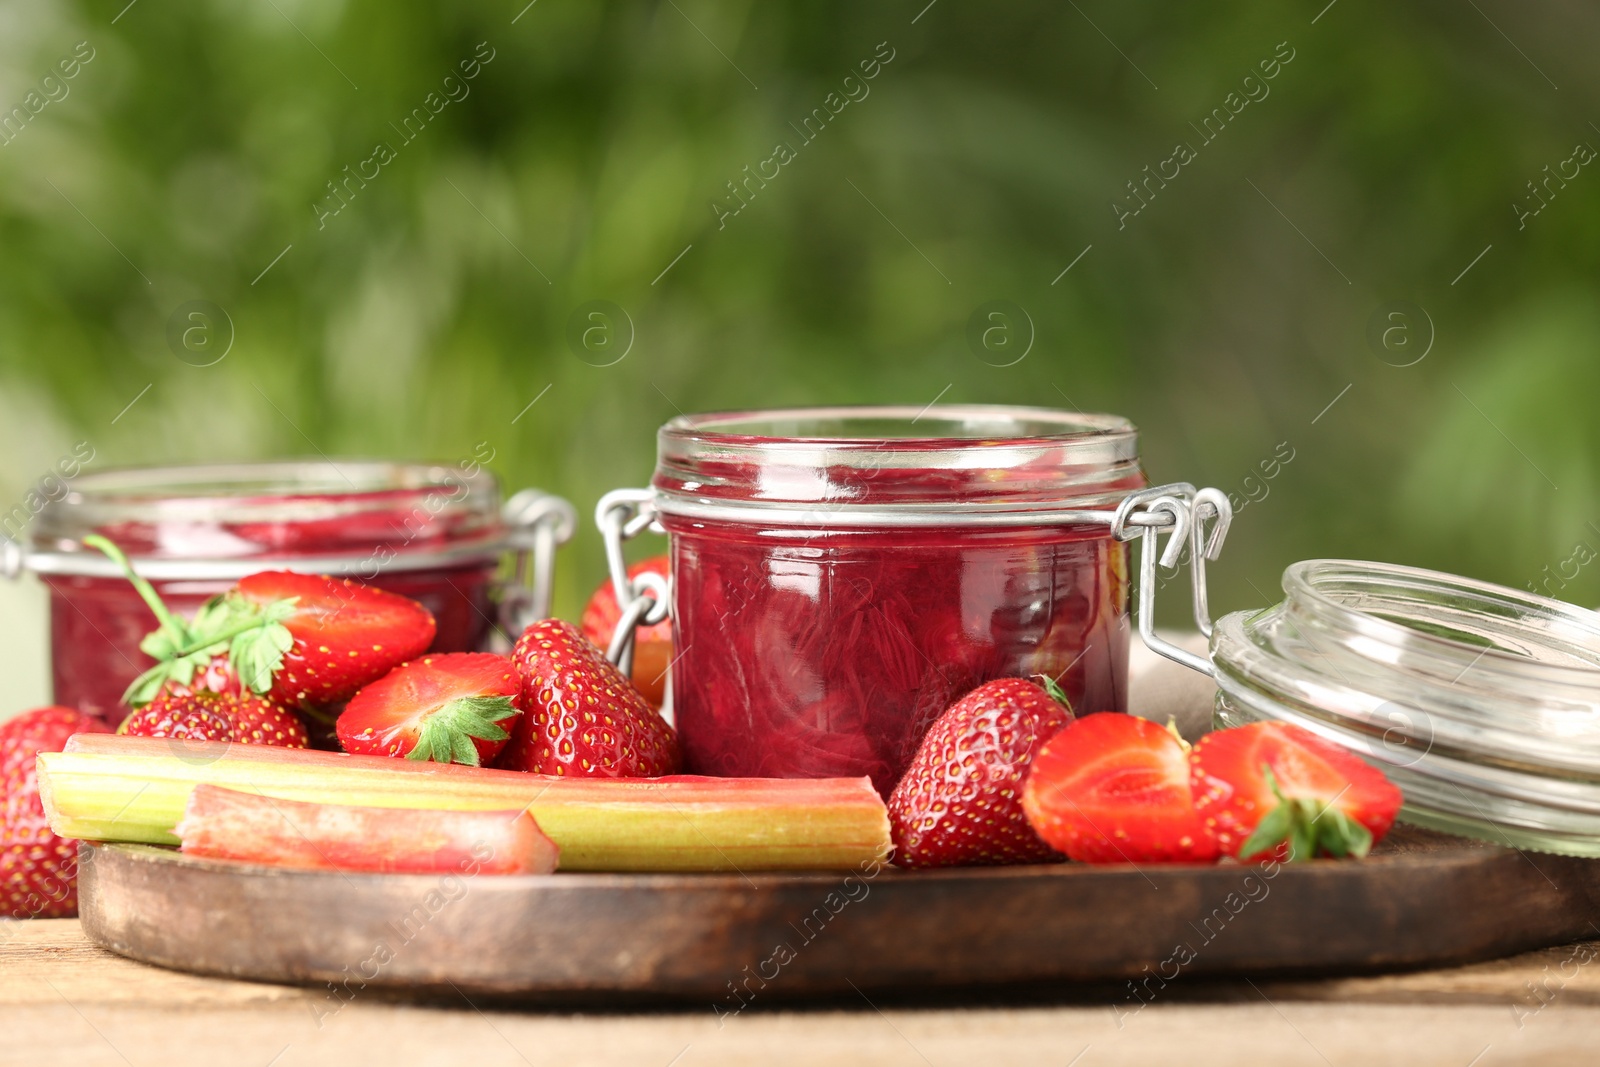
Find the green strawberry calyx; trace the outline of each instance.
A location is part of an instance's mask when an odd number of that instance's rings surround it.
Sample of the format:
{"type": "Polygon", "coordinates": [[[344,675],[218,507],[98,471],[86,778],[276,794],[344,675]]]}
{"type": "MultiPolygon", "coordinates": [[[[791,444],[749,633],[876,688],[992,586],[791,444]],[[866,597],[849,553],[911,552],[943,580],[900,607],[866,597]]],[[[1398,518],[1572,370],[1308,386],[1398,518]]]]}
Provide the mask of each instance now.
{"type": "Polygon", "coordinates": [[[205,667],[215,656],[225,653],[239,678],[253,693],[264,694],[271,688],[272,680],[294,640],[284,621],[297,610],[298,598],[284,598],[263,605],[228,593],[207,600],[189,620],[171,612],[150,583],[136,572],[125,554],[111,541],[99,535],[87,535],[82,543],[103,553],[119,567],[158,620],[158,627],[140,640],[140,650],[158,662],[136,678],[123,694],[122,701],[135,709],[147,703],[170,682],[188,687],[197,671],[205,667]]]}
{"type": "Polygon", "coordinates": [[[1041,673],[1034,676],[1049,696],[1069,712],[1073,711],[1071,701],[1056,679],[1046,674],[1041,673]]]}
{"type": "Polygon", "coordinates": [[[507,740],[510,735],[499,723],[519,713],[510,696],[478,696],[454,699],[424,717],[415,746],[405,754],[405,759],[480,766],[480,759],[474,738],[492,742],[507,740]]]}
{"type": "Polygon", "coordinates": [[[1268,851],[1287,841],[1290,846],[1289,861],[1311,860],[1319,855],[1341,858],[1367,856],[1374,840],[1368,829],[1329,802],[1308,798],[1288,798],[1282,791],[1270,766],[1263,764],[1264,778],[1279,804],[1263,818],[1239,849],[1239,856],[1248,857],[1268,851]]]}

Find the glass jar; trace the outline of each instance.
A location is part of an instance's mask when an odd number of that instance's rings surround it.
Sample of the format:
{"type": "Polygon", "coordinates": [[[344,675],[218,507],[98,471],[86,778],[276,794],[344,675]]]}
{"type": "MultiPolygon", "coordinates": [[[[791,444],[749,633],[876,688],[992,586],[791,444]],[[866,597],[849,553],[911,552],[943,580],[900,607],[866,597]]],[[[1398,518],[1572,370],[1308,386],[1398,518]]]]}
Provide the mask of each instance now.
{"type": "Polygon", "coordinates": [[[156,624],[147,607],[109,559],[80,543],[84,535],[97,532],[118,544],[173,609],[188,613],[247,574],[277,568],[347,577],[416,599],[433,613],[438,623],[435,651],[473,650],[486,646],[498,620],[510,633],[548,612],[554,550],[575,530],[575,514],[564,500],[528,489],[502,504],[497,480],[475,460],[453,467],[340,459],[114,470],[77,476],[66,493],[44,503],[19,542],[0,541],[0,567],[13,577],[25,568],[41,576],[50,594],[53,699],[115,724],[124,713],[119,694],[149,662],[137,644],[156,624]],[[508,552],[518,555],[509,584],[495,576],[508,552]]]}
{"type": "Polygon", "coordinates": [[[1452,575],[1381,563],[1315,559],[1294,564],[1283,573],[1284,602],[1262,611],[1230,614],[1217,622],[1211,641],[1219,726],[1268,719],[1295,723],[1359,754],[1384,770],[1405,794],[1403,820],[1512,847],[1600,857],[1600,615],[1553,599],[1452,575]]]}
{"type": "Polygon", "coordinates": [[[723,776],[869,776],[881,793],[890,791],[932,720],[960,695],[993,677],[1047,675],[1057,679],[1079,713],[1125,710],[1129,629],[1128,531],[1112,532],[1131,494],[1144,486],[1133,426],[1123,418],[1027,408],[970,406],[928,408],[830,408],[688,416],[669,421],[658,434],[658,464],[651,490],[610,493],[597,512],[623,604],[637,593],[621,575],[620,540],[653,522],[670,537],[671,608],[676,656],[670,675],[671,705],[690,772],[723,776]]]}

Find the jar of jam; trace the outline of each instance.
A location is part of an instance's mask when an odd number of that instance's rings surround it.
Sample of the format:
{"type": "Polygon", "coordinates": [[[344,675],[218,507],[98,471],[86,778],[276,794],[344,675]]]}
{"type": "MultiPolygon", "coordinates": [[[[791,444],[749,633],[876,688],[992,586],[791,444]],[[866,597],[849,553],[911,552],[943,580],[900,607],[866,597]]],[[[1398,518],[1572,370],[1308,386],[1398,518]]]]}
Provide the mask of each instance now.
{"type": "Polygon", "coordinates": [[[481,457],[455,467],[353,460],[276,462],[115,470],[79,475],[67,492],[45,502],[18,543],[0,539],[0,569],[14,577],[26,568],[42,577],[50,593],[53,699],[116,723],[124,713],[119,695],[149,663],[137,645],[156,624],[147,607],[109,559],[80,543],[83,536],[95,532],[117,543],[172,608],[188,613],[250,572],[280,569],[347,577],[413,598],[431,610],[437,621],[436,651],[479,650],[493,641],[497,624],[511,633],[548,612],[555,548],[573,534],[576,516],[567,501],[529,489],[502,503],[498,480],[481,466],[481,457]],[[508,580],[497,578],[509,555],[508,580]]]}
{"type": "MultiPolygon", "coordinates": [[[[884,794],[892,788],[933,719],[965,692],[994,677],[1046,675],[1058,681],[1079,713],[1126,710],[1130,581],[1126,541],[1148,528],[1187,534],[1195,490],[1187,485],[1146,491],[1133,426],[1123,418],[1030,408],[966,406],[928,408],[830,408],[686,416],[667,422],[658,436],[658,464],[651,489],[609,493],[598,510],[620,602],[641,604],[652,595],[622,572],[621,539],[651,525],[669,535],[675,660],[670,673],[670,702],[690,772],[722,776],[869,776],[884,794]]],[[[1210,505],[1225,515],[1226,499],[1208,489],[1210,505]]]]}

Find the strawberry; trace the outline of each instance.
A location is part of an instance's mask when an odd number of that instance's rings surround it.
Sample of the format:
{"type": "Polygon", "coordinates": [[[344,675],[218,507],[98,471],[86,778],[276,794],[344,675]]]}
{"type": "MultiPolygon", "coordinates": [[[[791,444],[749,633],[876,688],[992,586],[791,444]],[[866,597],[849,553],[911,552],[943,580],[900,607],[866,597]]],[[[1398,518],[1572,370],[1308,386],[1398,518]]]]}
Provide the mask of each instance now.
{"type": "Polygon", "coordinates": [[[1029,826],[1020,803],[1022,782],[1032,759],[1046,741],[1074,719],[1064,700],[1032,682],[1018,678],[1004,678],[982,684],[947,708],[932,724],[887,803],[898,865],[911,867],[1042,862],[1060,859],[1029,826]]]}
{"type": "Polygon", "coordinates": [[[423,652],[432,642],[436,627],[432,614],[413,600],[347,580],[285,571],[260,572],[242,579],[232,590],[203,604],[191,620],[173,615],[147,581],[136,574],[126,556],[105,537],[90,535],[83,540],[116,562],[156,617],[159,626],[142,640],[139,647],[157,663],[132,682],[122,699],[136,709],[171,685],[187,690],[215,688],[221,658],[227,661],[221,675],[232,674],[252,691],[288,708],[340,703],[399,664],[423,652]]]}
{"type": "Polygon", "coordinates": [[[1350,753],[1291,723],[1259,722],[1208,734],[1198,742],[1191,754],[1191,777],[1197,809],[1216,837],[1222,851],[1245,861],[1307,859],[1318,855],[1363,857],[1389,830],[1403,802],[1402,792],[1379,771],[1350,753]]]}
{"type": "MultiPolygon", "coordinates": [[[[636,629],[631,679],[634,685],[652,706],[659,707],[663,703],[667,668],[673,658],[671,621],[665,621],[636,629]]],[[[597,588],[589,600],[580,621],[582,635],[603,650],[608,648],[621,613],[612,582],[608,579],[597,588]]],[[[669,557],[664,554],[646,559],[630,567],[627,572],[630,579],[647,572],[665,577],[669,576],[669,557]]]]}
{"type": "Polygon", "coordinates": [[[308,748],[308,737],[305,725],[296,715],[267,699],[250,692],[195,690],[170,684],[150,701],[129,714],[118,728],[117,733],[127,735],[262,744],[288,748],[308,748]]]}
{"type": "Polygon", "coordinates": [[[345,752],[476,766],[487,765],[505,746],[509,726],[520,710],[515,701],[522,683],[508,658],[490,653],[450,653],[427,656],[401,666],[358,691],[335,722],[338,738],[345,752]]]}
{"type": "Polygon", "coordinates": [[[77,842],[57,837],[49,828],[36,781],[36,756],[40,751],[61,752],[72,733],[107,731],[102,721],[65,707],[53,706],[25,712],[0,723],[0,918],[69,917],[77,912],[77,842]]]}
{"type": "MultiPolygon", "coordinates": [[[[271,698],[287,706],[335,704],[350,699],[357,690],[426,651],[436,635],[435,619],[422,605],[403,596],[344,579],[274,570],[248,576],[238,582],[232,594],[270,614],[274,606],[293,601],[293,610],[280,619],[292,643],[275,663],[269,654],[261,665],[272,674],[271,698]]],[[[250,674],[250,664],[236,664],[242,676],[260,691],[250,674]]]]}
{"type": "Polygon", "coordinates": [[[1204,863],[1217,859],[1217,845],[1197,813],[1191,791],[1186,746],[1176,733],[1143,719],[1120,713],[1097,713],[1077,720],[1050,740],[1036,756],[1024,786],[1022,804],[1030,824],[1043,840],[1073,859],[1090,863],[1204,863]]]}
{"type": "Polygon", "coordinates": [[[594,645],[565,620],[545,619],[529,625],[517,642],[511,656],[521,682],[521,701],[524,711],[497,766],[545,774],[597,777],[655,777],[678,773],[682,760],[674,731],[594,645]]]}

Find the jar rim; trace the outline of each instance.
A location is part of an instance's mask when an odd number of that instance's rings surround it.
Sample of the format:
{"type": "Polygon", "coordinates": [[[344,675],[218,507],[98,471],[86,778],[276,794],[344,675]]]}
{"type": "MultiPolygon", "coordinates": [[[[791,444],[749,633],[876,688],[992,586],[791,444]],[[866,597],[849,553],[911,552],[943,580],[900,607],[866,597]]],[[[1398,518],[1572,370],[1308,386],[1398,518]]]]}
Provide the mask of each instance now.
{"type": "Polygon", "coordinates": [[[1515,682],[1600,688],[1600,614],[1544,596],[1462,576],[1391,563],[1316,558],[1294,563],[1285,568],[1281,583],[1291,606],[1316,613],[1332,626],[1384,640],[1415,655],[1425,655],[1448,666],[1462,665],[1461,678],[1471,669],[1512,676],[1515,682]],[[1492,636],[1445,625],[1443,619],[1403,619],[1365,607],[1352,607],[1350,598],[1392,598],[1403,596],[1426,610],[1449,599],[1469,620],[1487,624],[1494,635],[1524,642],[1522,649],[1496,644],[1492,636]]]}
{"type": "Polygon", "coordinates": [[[967,404],[963,405],[931,405],[921,408],[905,405],[847,405],[726,411],[677,416],[662,426],[661,436],[742,444],[775,449],[800,449],[822,445],[843,450],[858,449],[881,451],[886,442],[909,449],[948,447],[955,441],[974,446],[997,443],[1016,444],[1060,443],[1137,434],[1133,422],[1119,415],[1067,411],[1045,407],[967,404]],[[776,432],[780,426],[808,424],[819,427],[834,423],[860,423],[860,433],[834,433],[776,432]],[[871,426],[893,424],[924,425],[920,432],[900,434],[867,432],[871,426]],[[960,433],[930,432],[941,426],[956,428],[960,433]],[[1009,432],[996,432],[1003,423],[1013,427],[1009,432]],[[738,427],[749,427],[748,432],[736,432],[738,427]]]}
{"type": "Polygon", "coordinates": [[[498,479],[476,462],[459,466],[379,460],[317,459],[114,468],[80,474],[69,481],[61,494],[48,496],[27,527],[28,567],[42,573],[99,574],[109,561],[82,547],[80,538],[94,531],[112,538],[135,560],[168,561],[181,569],[211,561],[359,558],[381,548],[422,557],[495,556],[507,530],[501,516],[498,479]]]}
{"type": "Polygon", "coordinates": [[[667,422],[658,433],[658,463],[652,484],[662,513],[714,519],[730,508],[758,507],[776,513],[791,510],[790,520],[804,525],[853,524],[871,514],[889,526],[907,514],[944,515],[957,522],[962,515],[1109,507],[1146,483],[1138,462],[1136,427],[1124,417],[1027,406],[930,404],[920,409],[908,406],[831,406],[682,415],[667,422]]]}

